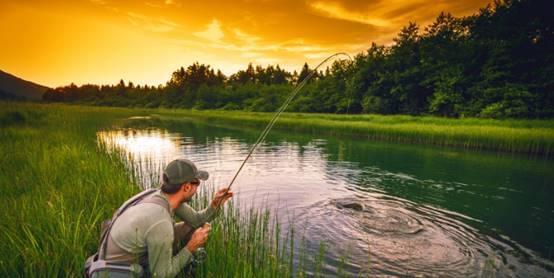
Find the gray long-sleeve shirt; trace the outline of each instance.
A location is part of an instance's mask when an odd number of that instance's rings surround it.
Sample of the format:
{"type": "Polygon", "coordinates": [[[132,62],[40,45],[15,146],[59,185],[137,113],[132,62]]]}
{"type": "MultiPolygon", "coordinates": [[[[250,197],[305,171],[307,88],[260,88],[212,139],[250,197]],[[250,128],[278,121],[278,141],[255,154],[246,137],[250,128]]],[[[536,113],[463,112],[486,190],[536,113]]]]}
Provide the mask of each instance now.
{"type": "MultiPolygon", "coordinates": [[[[127,252],[134,255],[138,258],[147,254],[150,271],[153,277],[174,277],[183,269],[190,260],[192,256],[188,249],[182,248],[179,252],[173,257],[174,224],[173,216],[175,215],[195,228],[213,219],[215,215],[216,210],[211,206],[201,211],[196,211],[188,205],[184,203],[170,213],[163,207],[159,205],[151,203],[140,203],[126,210],[115,222],[110,233],[111,241],[118,247],[127,252]]],[[[168,202],[167,197],[159,190],[153,195],[158,195],[168,202]]]]}

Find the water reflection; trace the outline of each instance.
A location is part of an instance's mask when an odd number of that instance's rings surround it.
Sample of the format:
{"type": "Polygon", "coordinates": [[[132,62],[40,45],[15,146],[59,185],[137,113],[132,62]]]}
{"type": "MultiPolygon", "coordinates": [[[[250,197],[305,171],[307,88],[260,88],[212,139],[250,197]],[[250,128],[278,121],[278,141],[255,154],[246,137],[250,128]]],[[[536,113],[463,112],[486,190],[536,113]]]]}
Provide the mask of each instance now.
{"type": "Polygon", "coordinates": [[[163,169],[164,165],[168,163],[182,152],[180,145],[184,138],[177,134],[169,134],[166,130],[154,129],[139,130],[131,129],[101,131],[97,133],[100,144],[107,146],[106,150],[110,152],[114,150],[122,150],[122,154],[128,159],[138,163],[131,164],[134,166],[133,172],[139,179],[144,188],[149,188],[153,185],[159,183],[160,178],[159,174],[163,169]]]}
{"type": "MultiPolygon", "coordinates": [[[[295,218],[300,237],[304,237],[309,254],[317,253],[319,242],[327,242],[329,247],[325,272],[335,274],[342,258],[348,257],[347,271],[353,275],[368,272],[372,275],[466,276],[524,276],[551,277],[554,267],[548,253],[553,244],[551,236],[554,219],[554,208],[550,201],[553,192],[551,162],[536,162],[443,150],[331,138],[317,139],[306,136],[273,132],[264,144],[260,146],[239,176],[234,187],[239,203],[274,207],[284,219],[295,218]]],[[[190,159],[211,173],[210,185],[222,186],[228,183],[256,138],[257,132],[211,127],[195,123],[181,124],[177,127],[167,124],[165,128],[109,130],[98,133],[99,141],[111,148],[120,148],[139,168],[135,169],[144,187],[159,183],[159,174],[168,162],[178,157],[190,159]]]]}

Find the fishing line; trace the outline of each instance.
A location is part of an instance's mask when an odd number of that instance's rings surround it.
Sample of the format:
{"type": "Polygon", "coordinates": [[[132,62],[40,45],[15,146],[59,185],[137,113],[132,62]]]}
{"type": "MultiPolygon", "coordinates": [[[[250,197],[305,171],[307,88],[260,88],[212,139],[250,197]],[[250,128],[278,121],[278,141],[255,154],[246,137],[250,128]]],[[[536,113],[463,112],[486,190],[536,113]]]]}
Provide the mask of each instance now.
{"type": "Polygon", "coordinates": [[[273,117],[262,132],[250,150],[235,174],[228,187],[227,186],[227,191],[229,191],[234,182],[246,163],[260,143],[264,140],[267,135],[279,117],[282,113],[287,107],[292,100],[310,79],[316,74],[318,69],[324,64],[331,59],[336,56],[343,55],[347,56],[351,61],[352,59],[349,54],[342,52],[336,53],[328,57],[318,64],[301,82],[297,84],[285,101],[282,105],[276,112],[273,117]]]}

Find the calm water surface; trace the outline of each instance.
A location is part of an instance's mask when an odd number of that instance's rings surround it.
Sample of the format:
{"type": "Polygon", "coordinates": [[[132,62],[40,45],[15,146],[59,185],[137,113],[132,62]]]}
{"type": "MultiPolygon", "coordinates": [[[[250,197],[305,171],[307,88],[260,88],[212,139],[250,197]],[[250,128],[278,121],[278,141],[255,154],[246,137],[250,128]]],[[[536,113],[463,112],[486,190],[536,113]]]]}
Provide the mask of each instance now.
{"type": "MultiPolygon", "coordinates": [[[[293,218],[298,238],[304,238],[309,257],[317,254],[320,242],[326,243],[327,249],[325,274],[335,274],[343,260],[346,272],[351,275],[392,276],[503,277],[554,277],[554,161],[510,155],[372,142],[357,139],[325,137],[320,135],[294,134],[272,131],[264,144],[260,146],[239,176],[233,188],[239,203],[276,209],[284,223],[293,218]]],[[[160,173],[166,163],[176,158],[188,158],[211,174],[208,184],[219,187],[228,183],[261,130],[215,126],[192,122],[141,122],[134,120],[123,127],[99,132],[98,139],[124,151],[129,159],[140,162],[137,170],[144,188],[158,183],[160,173]]]]}

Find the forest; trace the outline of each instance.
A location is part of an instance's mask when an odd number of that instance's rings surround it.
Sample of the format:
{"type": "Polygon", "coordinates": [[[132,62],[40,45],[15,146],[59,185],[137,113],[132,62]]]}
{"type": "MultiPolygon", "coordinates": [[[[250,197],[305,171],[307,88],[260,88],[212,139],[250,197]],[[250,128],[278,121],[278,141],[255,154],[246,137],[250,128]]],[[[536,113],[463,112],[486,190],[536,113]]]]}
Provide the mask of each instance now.
{"type": "MultiPolygon", "coordinates": [[[[459,118],[466,117],[497,118],[554,118],[554,1],[543,0],[496,1],[471,16],[455,17],[448,13],[440,13],[432,24],[423,28],[411,21],[401,29],[390,45],[368,44],[368,50],[354,56],[352,60],[336,60],[329,66],[316,72],[287,110],[297,112],[353,114],[383,114],[430,115],[459,118]]],[[[63,102],[93,105],[154,108],[161,107],[172,108],[259,111],[275,111],[295,86],[313,70],[306,64],[298,71],[289,72],[278,65],[263,66],[250,64],[245,69],[228,76],[209,65],[197,62],[175,70],[165,85],[142,86],[121,80],[117,85],[75,84],[50,89],[44,93],[43,100],[49,102],[63,102]]]]}

